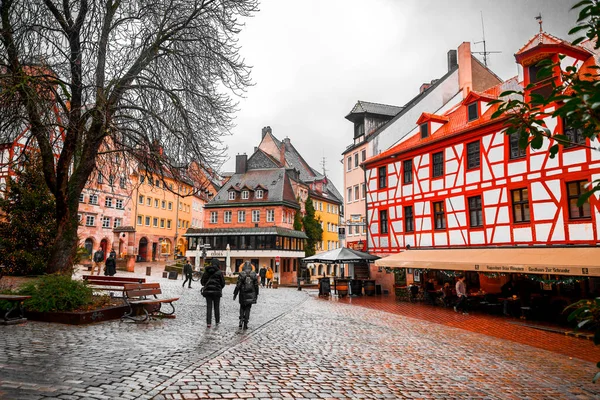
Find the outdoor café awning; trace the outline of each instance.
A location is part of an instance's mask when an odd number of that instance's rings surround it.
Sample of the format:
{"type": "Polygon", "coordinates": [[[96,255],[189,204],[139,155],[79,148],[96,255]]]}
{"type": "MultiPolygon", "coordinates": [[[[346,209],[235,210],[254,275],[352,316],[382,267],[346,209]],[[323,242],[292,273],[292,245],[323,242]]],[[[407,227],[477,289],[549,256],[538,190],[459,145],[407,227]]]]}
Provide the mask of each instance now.
{"type": "Polygon", "coordinates": [[[508,273],[569,275],[574,276],[593,276],[600,277],[600,247],[526,247],[521,248],[477,248],[461,249],[407,250],[375,261],[375,266],[398,268],[413,268],[508,273]]]}

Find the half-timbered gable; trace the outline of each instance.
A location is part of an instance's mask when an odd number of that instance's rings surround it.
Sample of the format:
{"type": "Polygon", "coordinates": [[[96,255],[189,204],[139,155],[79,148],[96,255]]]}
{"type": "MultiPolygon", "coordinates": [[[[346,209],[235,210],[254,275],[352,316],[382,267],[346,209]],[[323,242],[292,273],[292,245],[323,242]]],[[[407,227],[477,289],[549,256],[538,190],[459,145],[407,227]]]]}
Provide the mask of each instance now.
{"type": "MultiPolygon", "coordinates": [[[[505,91],[519,88],[516,77],[482,92],[469,91],[462,102],[444,113],[432,114],[423,113],[415,122],[416,128],[406,140],[366,162],[369,250],[380,255],[392,254],[409,247],[424,248],[440,248],[478,246],[515,246],[584,244],[595,245],[600,241],[599,203],[596,196],[582,206],[577,206],[577,199],[588,183],[600,177],[600,153],[593,150],[599,143],[580,142],[586,146],[563,146],[553,159],[547,150],[554,143],[547,138],[540,150],[520,149],[517,137],[506,136],[502,119],[491,119],[496,106],[488,104],[505,91]]],[[[588,49],[568,44],[542,32],[515,55],[524,68],[524,84],[533,83],[534,63],[546,57],[558,63],[563,54],[562,62],[580,66],[594,62],[588,49]]],[[[568,122],[549,117],[544,121],[553,134],[564,133],[569,130],[568,122]]],[[[546,83],[541,81],[530,90],[537,90],[546,83]]],[[[558,73],[548,79],[560,79],[558,73]]],[[[532,93],[525,91],[526,98],[532,93]]]]}

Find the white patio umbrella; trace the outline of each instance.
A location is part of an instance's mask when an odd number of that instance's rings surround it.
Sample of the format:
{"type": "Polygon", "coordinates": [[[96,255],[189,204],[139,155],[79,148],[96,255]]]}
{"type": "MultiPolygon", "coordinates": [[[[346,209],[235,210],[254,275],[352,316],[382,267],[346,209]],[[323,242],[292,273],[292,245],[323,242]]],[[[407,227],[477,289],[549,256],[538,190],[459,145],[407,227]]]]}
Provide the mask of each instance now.
{"type": "Polygon", "coordinates": [[[227,244],[226,251],[226,274],[227,276],[231,276],[232,274],[231,265],[230,250],[230,246],[231,245],[227,244]]]}

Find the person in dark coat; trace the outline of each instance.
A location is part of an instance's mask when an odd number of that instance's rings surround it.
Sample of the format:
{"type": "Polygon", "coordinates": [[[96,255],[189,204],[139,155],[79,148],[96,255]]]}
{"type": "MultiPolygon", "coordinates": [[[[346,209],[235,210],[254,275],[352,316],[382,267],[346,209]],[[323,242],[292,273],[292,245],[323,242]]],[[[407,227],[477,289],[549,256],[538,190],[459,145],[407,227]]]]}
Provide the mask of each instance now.
{"type": "Polygon", "coordinates": [[[105,268],[104,275],[107,276],[114,276],[116,273],[116,254],[114,250],[109,253],[109,257],[106,259],[105,264],[105,268]]]}
{"type": "Polygon", "coordinates": [[[242,268],[242,272],[239,274],[233,298],[235,300],[239,293],[240,313],[239,320],[239,328],[247,329],[249,320],[250,312],[252,305],[256,303],[258,298],[259,292],[258,278],[256,273],[253,270],[252,264],[248,261],[246,261],[242,268]]]}
{"type": "Polygon", "coordinates": [[[222,296],[222,290],[225,286],[225,280],[219,266],[219,261],[216,259],[212,259],[210,266],[206,268],[201,278],[202,290],[202,294],[205,298],[207,303],[207,311],[206,315],[207,321],[207,327],[210,328],[212,320],[212,311],[214,306],[215,321],[218,325],[220,322],[220,299],[222,296]]]}
{"type": "Polygon", "coordinates": [[[259,274],[261,282],[262,287],[264,288],[266,283],[266,276],[267,270],[264,264],[259,271],[259,274]]]}
{"type": "Polygon", "coordinates": [[[185,276],[185,279],[181,287],[185,287],[186,282],[189,282],[187,287],[191,288],[191,284],[192,280],[193,272],[192,266],[187,258],[185,258],[185,263],[183,267],[183,272],[185,276]]]}

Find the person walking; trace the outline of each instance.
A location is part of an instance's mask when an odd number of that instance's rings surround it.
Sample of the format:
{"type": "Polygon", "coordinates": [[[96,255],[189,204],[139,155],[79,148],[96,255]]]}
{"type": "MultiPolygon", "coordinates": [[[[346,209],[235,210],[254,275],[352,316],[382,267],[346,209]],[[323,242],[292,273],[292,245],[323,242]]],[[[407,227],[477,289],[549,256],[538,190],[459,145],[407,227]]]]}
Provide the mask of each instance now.
{"type": "Polygon", "coordinates": [[[93,256],[93,262],[91,271],[90,275],[93,275],[96,268],[98,269],[97,275],[100,275],[101,269],[102,271],[102,266],[104,259],[104,253],[101,247],[99,247],[93,256]]]}
{"type": "Polygon", "coordinates": [[[188,259],[189,258],[185,258],[185,263],[183,267],[183,272],[185,276],[185,279],[181,287],[185,287],[186,282],[189,282],[187,287],[191,288],[191,285],[193,273],[193,269],[188,259]]]}
{"type": "Polygon", "coordinates": [[[274,273],[273,269],[269,266],[266,272],[267,288],[271,288],[274,275],[274,273]]]}
{"type": "Polygon", "coordinates": [[[259,271],[259,274],[261,282],[261,286],[264,288],[266,284],[266,276],[267,270],[264,264],[263,265],[259,271]]]}
{"type": "Polygon", "coordinates": [[[466,290],[465,277],[464,275],[459,275],[456,284],[456,293],[458,300],[454,307],[454,311],[457,312],[461,311],[464,315],[468,315],[467,308],[467,294],[466,290]]]}
{"type": "Polygon", "coordinates": [[[210,266],[206,268],[201,278],[202,289],[201,293],[205,297],[207,306],[206,318],[207,322],[207,328],[211,328],[212,316],[212,311],[214,307],[215,321],[217,325],[220,323],[220,299],[222,296],[222,290],[225,286],[225,280],[220,268],[218,259],[212,258],[210,266]]]}
{"type": "Polygon", "coordinates": [[[107,276],[114,276],[116,273],[116,255],[115,250],[111,251],[105,263],[105,268],[104,275],[107,276]]]}
{"type": "Polygon", "coordinates": [[[259,288],[257,275],[253,270],[252,264],[248,261],[246,261],[238,278],[234,292],[233,299],[235,300],[239,293],[240,314],[239,319],[239,328],[248,329],[249,318],[252,305],[257,303],[259,292],[259,288]]]}

